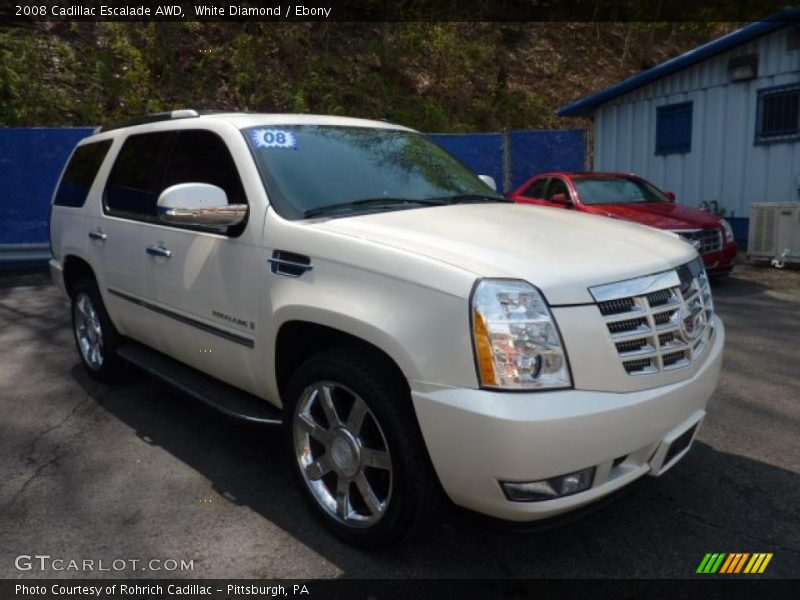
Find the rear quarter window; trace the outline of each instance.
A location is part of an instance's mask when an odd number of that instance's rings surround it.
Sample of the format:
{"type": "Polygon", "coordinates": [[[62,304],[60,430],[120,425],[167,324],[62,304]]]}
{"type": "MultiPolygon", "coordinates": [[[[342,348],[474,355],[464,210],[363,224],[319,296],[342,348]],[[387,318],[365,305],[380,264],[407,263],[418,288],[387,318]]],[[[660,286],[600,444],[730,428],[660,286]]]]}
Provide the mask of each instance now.
{"type": "Polygon", "coordinates": [[[85,144],[76,148],[71,157],[60,182],[54,200],[54,205],[79,208],[83,206],[101,165],[106,156],[111,145],[111,140],[105,140],[85,144]]]}

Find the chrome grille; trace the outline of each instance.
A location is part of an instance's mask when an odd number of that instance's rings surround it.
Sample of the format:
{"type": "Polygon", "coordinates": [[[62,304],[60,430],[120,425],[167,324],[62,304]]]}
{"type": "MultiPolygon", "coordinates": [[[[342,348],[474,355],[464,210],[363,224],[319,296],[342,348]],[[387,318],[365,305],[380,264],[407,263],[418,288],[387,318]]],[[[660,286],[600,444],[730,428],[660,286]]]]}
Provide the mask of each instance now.
{"type": "Polygon", "coordinates": [[[645,375],[674,370],[688,366],[704,352],[713,334],[714,310],[708,279],[701,258],[696,259],[673,270],[639,278],[590,288],[605,322],[625,371],[631,375],[645,375]]]}
{"type": "Polygon", "coordinates": [[[686,230],[675,230],[675,232],[694,247],[695,247],[700,254],[704,254],[712,252],[716,252],[720,250],[722,246],[722,231],[718,228],[704,228],[706,229],[686,230]]]}

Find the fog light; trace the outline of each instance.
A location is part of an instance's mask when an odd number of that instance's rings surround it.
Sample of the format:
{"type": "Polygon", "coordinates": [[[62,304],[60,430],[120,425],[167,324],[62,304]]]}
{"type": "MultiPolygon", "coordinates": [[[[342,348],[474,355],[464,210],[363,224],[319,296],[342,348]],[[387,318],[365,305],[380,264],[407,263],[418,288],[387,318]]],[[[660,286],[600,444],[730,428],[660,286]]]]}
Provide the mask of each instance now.
{"type": "Polygon", "coordinates": [[[531,482],[501,482],[502,487],[508,499],[512,501],[527,502],[550,500],[582,492],[590,488],[594,479],[595,466],[580,471],[544,480],[531,482]]]}

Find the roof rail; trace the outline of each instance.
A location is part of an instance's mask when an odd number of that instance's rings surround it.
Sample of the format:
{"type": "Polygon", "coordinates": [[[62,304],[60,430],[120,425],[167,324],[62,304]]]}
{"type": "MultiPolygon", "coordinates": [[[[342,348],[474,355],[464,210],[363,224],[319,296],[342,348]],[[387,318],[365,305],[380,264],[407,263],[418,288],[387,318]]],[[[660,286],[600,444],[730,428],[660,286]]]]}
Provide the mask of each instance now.
{"type": "Polygon", "coordinates": [[[157,122],[174,119],[191,118],[200,116],[198,111],[190,109],[181,109],[156,113],[152,113],[131,119],[101,126],[95,129],[94,134],[132,126],[157,122]]]}

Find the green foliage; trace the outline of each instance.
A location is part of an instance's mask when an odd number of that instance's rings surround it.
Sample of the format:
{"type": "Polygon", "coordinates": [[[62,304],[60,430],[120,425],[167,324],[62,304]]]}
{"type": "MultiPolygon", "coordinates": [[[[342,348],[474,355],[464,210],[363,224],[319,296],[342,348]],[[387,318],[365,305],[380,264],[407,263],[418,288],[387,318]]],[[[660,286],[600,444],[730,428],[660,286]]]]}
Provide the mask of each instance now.
{"type": "MultiPolygon", "coordinates": [[[[442,23],[414,22],[392,23],[172,23],[39,23],[25,27],[0,26],[0,126],[83,125],[113,121],[148,112],[178,108],[341,114],[397,121],[422,130],[446,132],[552,127],[561,125],[553,110],[575,97],[608,84],[630,73],[642,47],[660,43],[669,49],[677,38],[687,47],[713,34],[713,24],[649,22],[630,28],[612,24],[573,24],[566,36],[563,24],[442,23]],[[614,66],[600,73],[592,72],[595,56],[573,46],[574,39],[581,39],[614,66]],[[618,40],[625,38],[624,51],[618,40]]],[[[672,50],[665,50],[657,57],[663,60],[672,50]]]]}

